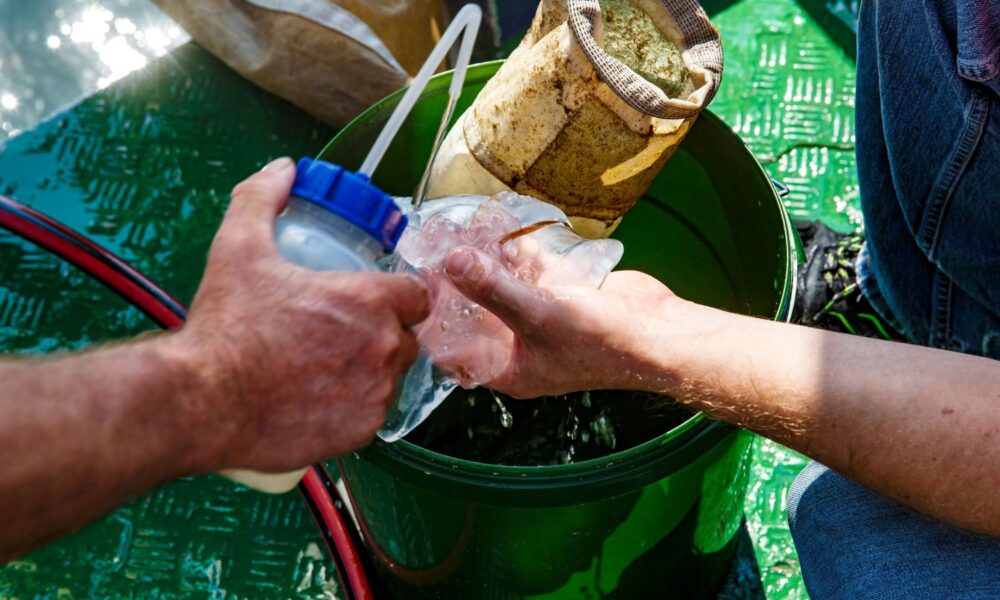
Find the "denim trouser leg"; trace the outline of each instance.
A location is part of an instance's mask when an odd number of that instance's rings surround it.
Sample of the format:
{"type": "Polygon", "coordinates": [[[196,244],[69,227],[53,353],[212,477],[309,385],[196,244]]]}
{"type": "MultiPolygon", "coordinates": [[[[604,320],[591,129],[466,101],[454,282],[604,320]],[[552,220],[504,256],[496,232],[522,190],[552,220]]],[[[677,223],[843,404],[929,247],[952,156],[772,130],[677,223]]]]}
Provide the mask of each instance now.
{"type": "Polygon", "coordinates": [[[788,501],[789,523],[811,600],[885,600],[889,599],[954,600],[994,600],[1000,596],[1000,539],[968,532],[933,520],[884,498],[816,463],[811,463],[797,478],[790,492],[788,501]]]}
{"type": "MultiPolygon", "coordinates": [[[[1000,0],[862,0],[858,35],[856,129],[859,185],[868,241],[858,264],[859,282],[875,308],[911,342],[1000,358],[1000,0]]],[[[1000,598],[1000,539],[974,534],[922,516],[814,463],[797,478],[789,498],[789,521],[806,583],[813,600],[914,599],[970,600],[1000,598]]]]}
{"type": "Polygon", "coordinates": [[[876,309],[912,342],[1000,358],[1000,0],[863,0],[858,28],[856,131],[860,195],[868,241],[859,269],[863,274],[860,283],[876,309]]]}

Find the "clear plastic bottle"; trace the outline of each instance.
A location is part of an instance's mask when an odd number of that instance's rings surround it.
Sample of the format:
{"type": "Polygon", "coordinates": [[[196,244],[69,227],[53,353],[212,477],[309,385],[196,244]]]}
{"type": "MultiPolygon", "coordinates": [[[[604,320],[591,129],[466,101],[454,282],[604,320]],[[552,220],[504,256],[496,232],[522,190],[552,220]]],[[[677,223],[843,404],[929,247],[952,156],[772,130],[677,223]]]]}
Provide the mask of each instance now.
{"type": "MultiPolygon", "coordinates": [[[[376,187],[364,176],[319,160],[303,159],[298,162],[296,181],[286,209],[276,218],[275,239],[280,255],[294,264],[316,271],[343,271],[366,272],[379,270],[378,259],[393,250],[406,226],[406,218],[388,195],[376,187]]],[[[243,470],[227,470],[223,475],[253,488],[272,493],[282,493],[292,490],[305,473],[304,469],[293,473],[266,474],[243,470]]]]}
{"type": "Polygon", "coordinates": [[[293,196],[275,224],[275,240],[280,254],[287,260],[297,265],[317,271],[344,271],[365,272],[379,270],[375,262],[386,252],[380,242],[348,221],[330,211],[302,198],[293,196]]]}

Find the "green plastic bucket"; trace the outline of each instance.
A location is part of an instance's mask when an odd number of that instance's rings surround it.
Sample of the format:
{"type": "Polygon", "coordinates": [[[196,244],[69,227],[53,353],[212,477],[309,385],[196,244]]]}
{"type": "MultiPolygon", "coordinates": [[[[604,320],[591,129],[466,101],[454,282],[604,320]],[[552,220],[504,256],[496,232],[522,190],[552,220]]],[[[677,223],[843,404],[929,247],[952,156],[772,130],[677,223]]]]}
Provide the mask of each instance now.
{"type": "MultiPolygon", "coordinates": [[[[397,598],[695,598],[709,596],[717,589],[730,563],[741,518],[753,436],[697,415],[648,443],[599,459],[562,466],[512,467],[469,462],[438,454],[404,441],[391,445],[379,441],[338,461],[366,543],[387,592],[397,598]]],[[[790,221],[768,177],[737,136],[718,118],[706,111],[640,204],[627,215],[615,235],[627,248],[620,268],[639,269],[660,278],[682,297],[736,312],[783,320],[789,317],[796,257],[790,221]]],[[[410,196],[424,168],[446,99],[450,73],[435,77],[374,176],[374,182],[395,195],[410,196]]],[[[374,106],[341,131],[322,153],[322,158],[357,169],[401,96],[398,92],[374,106]]],[[[488,62],[470,69],[459,111],[464,110],[501,64],[488,62]]]]}

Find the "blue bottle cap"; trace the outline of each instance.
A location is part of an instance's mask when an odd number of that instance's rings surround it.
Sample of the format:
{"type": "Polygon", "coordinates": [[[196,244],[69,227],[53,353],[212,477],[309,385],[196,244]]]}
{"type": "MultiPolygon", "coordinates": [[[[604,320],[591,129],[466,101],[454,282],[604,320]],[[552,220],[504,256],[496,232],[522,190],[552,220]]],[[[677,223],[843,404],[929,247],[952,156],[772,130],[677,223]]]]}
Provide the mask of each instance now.
{"type": "Polygon", "coordinates": [[[361,229],[378,240],[388,252],[392,252],[406,227],[407,219],[389,195],[374,185],[365,175],[349,171],[341,166],[318,160],[303,158],[297,164],[296,180],[292,190],[293,195],[327,209],[361,229]]]}

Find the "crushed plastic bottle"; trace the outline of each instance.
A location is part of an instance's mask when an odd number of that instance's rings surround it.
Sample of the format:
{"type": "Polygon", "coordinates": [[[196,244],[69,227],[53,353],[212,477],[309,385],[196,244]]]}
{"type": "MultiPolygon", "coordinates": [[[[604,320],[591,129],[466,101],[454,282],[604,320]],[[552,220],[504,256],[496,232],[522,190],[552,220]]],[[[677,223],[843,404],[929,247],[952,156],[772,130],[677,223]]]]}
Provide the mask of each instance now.
{"type": "Polygon", "coordinates": [[[573,232],[565,214],[556,207],[530,197],[505,192],[495,196],[454,196],[430,201],[409,217],[411,222],[396,248],[400,259],[421,276],[431,289],[433,304],[430,317],[417,328],[418,340],[438,368],[462,387],[471,388],[493,381],[507,368],[513,348],[514,334],[500,319],[459,292],[444,273],[444,262],[449,252],[456,247],[474,247],[495,257],[518,279],[539,287],[578,286],[598,288],[623,255],[623,245],[614,239],[588,240],[573,232]]]}

